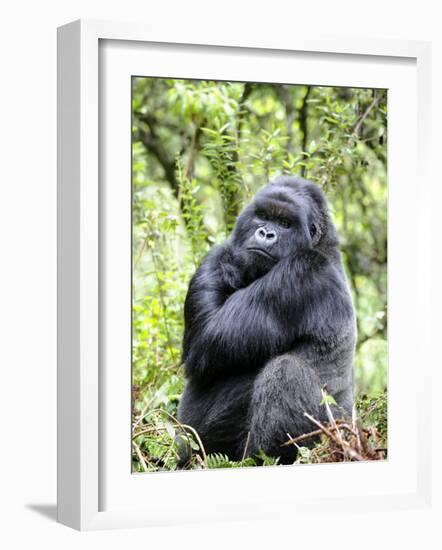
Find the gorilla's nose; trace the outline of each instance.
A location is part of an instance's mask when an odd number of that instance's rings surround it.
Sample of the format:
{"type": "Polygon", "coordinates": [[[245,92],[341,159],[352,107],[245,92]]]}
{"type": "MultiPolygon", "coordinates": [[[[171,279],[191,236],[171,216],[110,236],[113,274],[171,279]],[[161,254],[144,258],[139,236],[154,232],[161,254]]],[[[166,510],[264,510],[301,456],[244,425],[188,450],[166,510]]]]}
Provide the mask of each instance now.
{"type": "Polygon", "coordinates": [[[267,229],[263,227],[261,227],[257,229],[255,233],[255,237],[257,241],[262,242],[269,245],[272,244],[277,241],[277,237],[276,232],[267,229]]]}

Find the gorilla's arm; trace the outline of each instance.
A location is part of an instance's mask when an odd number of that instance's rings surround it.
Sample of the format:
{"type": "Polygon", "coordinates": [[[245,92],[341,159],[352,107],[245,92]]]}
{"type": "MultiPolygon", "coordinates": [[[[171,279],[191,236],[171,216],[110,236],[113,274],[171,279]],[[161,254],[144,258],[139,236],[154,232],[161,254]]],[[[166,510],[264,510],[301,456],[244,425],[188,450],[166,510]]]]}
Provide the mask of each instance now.
{"type": "Polygon", "coordinates": [[[183,352],[187,375],[202,381],[209,381],[228,372],[238,372],[261,367],[271,357],[293,349],[297,339],[312,337],[331,342],[339,327],[339,321],[352,315],[351,303],[339,268],[318,252],[311,250],[303,251],[282,260],[265,275],[241,289],[241,272],[230,249],[224,246],[214,250],[205,260],[191,281],[185,305],[185,328],[183,352]]]}

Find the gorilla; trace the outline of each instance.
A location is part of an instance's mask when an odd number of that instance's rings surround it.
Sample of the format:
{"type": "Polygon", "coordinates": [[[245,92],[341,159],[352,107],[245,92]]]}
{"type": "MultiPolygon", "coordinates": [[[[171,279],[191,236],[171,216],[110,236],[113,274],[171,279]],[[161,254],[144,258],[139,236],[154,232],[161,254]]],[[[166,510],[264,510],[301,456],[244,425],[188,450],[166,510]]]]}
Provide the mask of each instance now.
{"type": "Polygon", "coordinates": [[[311,432],[315,427],[303,412],[307,412],[320,421],[327,420],[325,407],[321,402],[321,389],[325,387],[337,402],[332,411],[342,416],[350,415],[353,404],[353,368],[356,330],[354,311],[338,247],[338,237],[328,212],[325,196],[316,184],[295,176],[281,176],[265,186],[239,216],[230,239],[210,251],[190,281],[184,309],[185,327],[183,342],[183,358],[187,382],[179,405],[178,419],[198,432],[207,453],[220,452],[235,460],[256,455],[262,450],[268,455],[280,458],[280,463],[289,464],[296,459],[296,446],[281,446],[288,438],[311,432]]]}

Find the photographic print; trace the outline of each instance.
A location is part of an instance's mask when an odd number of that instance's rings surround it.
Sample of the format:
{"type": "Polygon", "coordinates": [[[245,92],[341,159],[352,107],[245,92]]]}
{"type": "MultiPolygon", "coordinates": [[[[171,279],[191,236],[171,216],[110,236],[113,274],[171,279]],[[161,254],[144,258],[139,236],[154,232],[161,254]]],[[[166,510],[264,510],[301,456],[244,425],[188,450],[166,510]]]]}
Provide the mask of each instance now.
{"type": "Polygon", "coordinates": [[[133,473],[385,460],[387,453],[387,90],[286,84],[189,80],[138,76],[132,78],[132,465],[133,473]]]}

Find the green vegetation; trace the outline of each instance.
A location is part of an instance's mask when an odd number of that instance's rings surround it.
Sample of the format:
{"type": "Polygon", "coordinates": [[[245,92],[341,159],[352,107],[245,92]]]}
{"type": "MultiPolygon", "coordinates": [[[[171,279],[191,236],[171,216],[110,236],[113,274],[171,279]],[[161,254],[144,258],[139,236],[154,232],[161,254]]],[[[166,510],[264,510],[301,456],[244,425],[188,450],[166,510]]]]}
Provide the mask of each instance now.
{"type": "MultiPolygon", "coordinates": [[[[386,447],[387,321],[387,147],[387,96],[384,90],[177,80],[146,78],[133,78],[133,126],[133,422],[134,426],[133,471],[176,469],[179,436],[188,440],[201,454],[193,457],[189,467],[226,467],[274,464],[276,460],[263,456],[234,463],[222,455],[205,456],[196,435],[176,421],[176,411],[184,380],[180,361],[183,324],[183,305],[189,279],[207,251],[229,234],[237,215],[253,194],[270,179],[282,173],[299,174],[319,184],[326,192],[341,239],[343,258],[357,313],[358,335],[355,376],[355,384],[360,420],[377,427],[376,446],[386,447]]],[[[307,448],[301,461],[315,461],[307,448]]]]}

